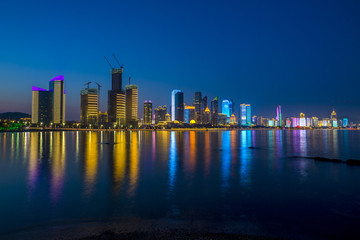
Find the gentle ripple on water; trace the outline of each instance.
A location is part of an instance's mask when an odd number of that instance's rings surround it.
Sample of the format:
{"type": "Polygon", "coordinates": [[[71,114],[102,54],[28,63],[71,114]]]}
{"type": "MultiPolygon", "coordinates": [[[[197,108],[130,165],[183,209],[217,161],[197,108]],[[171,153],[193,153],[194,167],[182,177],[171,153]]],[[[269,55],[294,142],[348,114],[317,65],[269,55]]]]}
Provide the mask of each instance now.
{"type": "Polygon", "coordinates": [[[125,219],[159,220],[164,219],[187,222],[203,221],[212,226],[216,225],[233,231],[246,232],[248,228],[250,233],[259,232],[275,236],[306,239],[352,238],[360,232],[360,167],[319,161],[300,157],[318,156],[345,160],[351,158],[360,160],[360,132],[343,130],[234,130],[230,131],[174,131],[38,132],[0,133],[0,211],[1,215],[0,236],[45,225],[55,225],[61,222],[81,223],[83,220],[97,222],[125,219]]]}

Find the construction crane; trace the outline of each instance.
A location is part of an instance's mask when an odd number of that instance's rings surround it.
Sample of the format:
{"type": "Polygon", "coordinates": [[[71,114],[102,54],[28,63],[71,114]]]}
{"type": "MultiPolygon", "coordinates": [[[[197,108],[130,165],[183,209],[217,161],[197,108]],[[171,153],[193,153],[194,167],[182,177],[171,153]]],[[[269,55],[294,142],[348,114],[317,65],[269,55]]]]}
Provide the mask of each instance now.
{"type": "Polygon", "coordinates": [[[113,56],[115,60],[118,64],[119,67],[122,68],[123,68],[123,65],[120,65],[120,64],[115,55],[114,53],[113,56]]]}
{"type": "Polygon", "coordinates": [[[102,86],[96,82],[95,83],[98,87],[98,110],[97,108],[98,112],[97,110],[98,114],[97,113],[98,117],[97,115],[98,118],[98,123],[99,121],[99,117],[100,103],[100,90],[102,86]]]}
{"type": "Polygon", "coordinates": [[[87,89],[89,89],[89,87],[92,82],[88,82],[83,85],[87,86],[87,89]]]}
{"type": "Polygon", "coordinates": [[[110,63],[108,59],[104,56],[105,59],[111,68],[111,69],[115,69],[115,67],[110,63]]]}

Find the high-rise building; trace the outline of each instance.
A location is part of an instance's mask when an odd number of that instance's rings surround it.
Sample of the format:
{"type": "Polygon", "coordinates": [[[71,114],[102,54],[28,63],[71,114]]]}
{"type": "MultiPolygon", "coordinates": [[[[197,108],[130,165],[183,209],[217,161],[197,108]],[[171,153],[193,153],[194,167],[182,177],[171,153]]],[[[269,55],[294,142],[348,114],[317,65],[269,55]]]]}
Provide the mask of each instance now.
{"type": "Polygon", "coordinates": [[[252,124],[251,117],[251,105],[249,104],[247,104],[243,103],[245,104],[240,104],[240,125],[245,126],[250,126],[252,124]]]}
{"type": "Polygon", "coordinates": [[[167,108],[165,104],[163,107],[160,106],[154,110],[155,114],[155,124],[156,124],[161,121],[166,121],[167,108]]]}
{"type": "Polygon", "coordinates": [[[229,111],[230,117],[233,113],[234,115],[234,105],[235,107],[233,99],[229,99],[229,111]]]}
{"type": "Polygon", "coordinates": [[[144,124],[147,125],[151,125],[152,123],[152,102],[150,99],[149,101],[145,101],[144,104],[144,124]]]}
{"type": "Polygon", "coordinates": [[[175,111],[175,120],[180,121],[184,121],[184,96],[183,92],[180,91],[175,94],[175,99],[174,103],[175,111]]]}
{"type": "Polygon", "coordinates": [[[196,107],[194,106],[185,106],[184,115],[184,121],[189,124],[192,120],[196,122],[195,118],[196,114],[195,115],[196,111],[196,107]]]}
{"type": "Polygon", "coordinates": [[[345,128],[349,126],[349,122],[348,118],[343,118],[343,127],[345,127],[345,128]]]}
{"type": "Polygon", "coordinates": [[[138,86],[136,85],[130,84],[132,85],[127,85],[125,86],[126,92],[126,119],[127,125],[133,125],[131,126],[137,125],[138,107],[138,86]]]}
{"type": "Polygon", "coordinates": [[[306,123],[305,114],[304,113],[300,113],[299,126],[302,127],[306,127],[306,123]]]}
{"type": "Polygon", "coordinates": [[[33,86],[32,89],[32,123],[34,124],[47,125],[50,123],[51,119],[50,113],[51,113],[49,102],[50,100],[50,92],[45,89],[38,88],[33,86]]]}
{"type": "Polygon", "coordinates": [[[176,119],[176,110],[177,108],[175,104],[176,104],[176,102],[175,97],[177,93],[181,92],[181,90],[176,89],[172,91],[171,94],[171,121],[175,121],[176,119]]]}
{"type": "Polygon", "coordinates": [[[52,79],[49,84],[49,91],[36,87],[32,87],[32,123],[37,124],[42,124],[47,125],[50,123],[57,124],[61,124],[65,123],[65,98],[64,81],[64,77],[61,75],[52,79]]]}
{"type": "Polygon", "coordinates": [[[108,94],[108,119],[110,123],[113,123],[121,125],[119,126],[125,125],[125,117],[126,115],[125,110],[126,102],[125,97],[125,93],[122,91],[116,91],[110,90],[108,94]]]}
{"type": "Polygon", "coordinates": [[[211,120],[211,113],[208,107],[207,106],[204,112],[204,115],[203,124],[210,124],[211,120]]]}
{"type": "Polygon", "coordinates": [[[121,68],[115,68],[111,70],[112,80],[112,88],[108,93],[108,118],[109,122],[113,123],[118,124],[121,126],[125,125],[126,108],[125,99],[125,93],[122,88],[122,81],[123,67],[119,67],[121,68]]]}
{"type": "Polygon", "coordinates": [[[193,100],[193,104],[195,108],[195,117],[196,123],[201,123],[202,119],[202,117],[203,113],[201,104],[202,102],[202,96],[201,92],[195,92],[194,98],[193,100]]]}
{"type": "Polygon", "coordinates": [[[217,125],[218,123],[218,97],[215,97],[211,102],[211,122],[213,125],[217,125]]]}
{"type": "Polygon", "coordinates": [[[312,117],[312,127],[319,127],[319,122],[317,117],[312,117]]]}
{"type": "Polygon", "coordinates": [[[225,98],[222,102],[222,113],[226,115],[228,117],[230,117],[231,116],[229,107],[230,103],[230,101],[226,99],[225,98]]]}
{"type": "Polygon", "coordinates": [[[205,115],[205,111],[208,107],[207,96],[205,96],[201,101],[201,114],[202,116],[201,123],[209,123],[205,121],[204,120],[205,115]]]}
{"type": "Polygon", "coordinates": [[[331,118],[330,119],[334,121],[335,120],[336,122],[337,118],[337,115],[334,109],[333,110],[331,114],[331,118]]]}
{"type": "Polygon", "coordinates": [[[50,97],[51,108],[52,114],[52,122],[55,124],[61,124],[65,123],[65,96],[64,81],[64,77],[61,75],[54,78],[50,81],[49,91],[51,92],[50,97]]]}
{"type": "Polygon", "coordinates": [[[81,100],[80,109],[80,118],[81,122],[86,123],[96,123],[98,120],[98,90],[96,89],[86,88],[88,89],[82,89],[80,93],[81,100]]]}
{"type": "Polygon", "coordinates": [[[278,122],[278,126],[282,127],[283,126],[282,115],[281,106],[279,105],[276,109],[276,121],[278,122]]]}
{"type": "Polygon", "coordinates": [[[236,119],[235,114],[232,114],[230,118],[230,125],[236,125],[236,119]]]}

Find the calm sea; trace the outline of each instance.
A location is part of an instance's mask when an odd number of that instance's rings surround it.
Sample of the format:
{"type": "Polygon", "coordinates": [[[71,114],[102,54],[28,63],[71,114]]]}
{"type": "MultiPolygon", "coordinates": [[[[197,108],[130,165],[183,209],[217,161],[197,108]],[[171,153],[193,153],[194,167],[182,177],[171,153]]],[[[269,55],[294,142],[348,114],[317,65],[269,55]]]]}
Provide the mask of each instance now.
{"type": "Polygon", "coordinates": [[[80,226],[85,229],[86,224],[91,224],[92,232],[98,225],[100,230],[112,223],[134,225],[134,229],[141,227],[141,223],[155,222],[163,225],[177,223],[192,227],[223,231],[266,235],[294,239],[360,239],[360,166],[351,166],[339,163],[319,162],[304,157],[318,156],[345,160],[351,158],[360,160],[360,131],[333,130],[234,130],[230,131],[139,131],[117,132],[36,132],[0,133],[0,239],[26,238],[35,233],[48,236],[59,234],[55,231],[65,225],[71,234],[71,226],[80,226]]]}

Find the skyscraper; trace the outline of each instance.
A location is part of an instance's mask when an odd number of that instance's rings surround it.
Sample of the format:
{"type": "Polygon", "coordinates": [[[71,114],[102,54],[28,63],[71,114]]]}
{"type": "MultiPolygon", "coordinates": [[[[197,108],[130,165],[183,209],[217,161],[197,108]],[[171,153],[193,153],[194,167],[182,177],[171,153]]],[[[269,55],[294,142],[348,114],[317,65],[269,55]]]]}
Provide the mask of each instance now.
{"type": "Polygon", "coordinates": [[[202,99],[201,104],[201,114],[202,116],[201,123],[209,123],[205,121],[204,122],[205,116],[205,111],[208,107],[207,96],[206,96],[202,99]]]}
{"type": "Polygon", "coordinates": [[[306,127],[306,123],[305,114],[304,113],[300,113],[299,126],[302,127],[306,127]]]}
{"type": "Polygon", "coordinates": [[[41,124],[47,125],[50,123],[51,119],[50,113],[51,113],[49,102],[50,100],[50,92],[45,89],[38,88],[33,86],[32,89],[32,123],[35,124],[41,124]]]}
{"type": "Polygon", "coordinates": [[[80,93],[81,100],[80,113],[80,118],[81,122],[86,123],[96,123],[98,120],[98,90],[96,89],[86,88],[88,89],[82,89],[80,93]]]}
{"type": "Polygon", "coordinates": [[[176,89],[172,91],[171,94],[171,121],[175,121],[176,119],[176,110],[177,108],[175,104],[176,104],[175,95],[180,92],[182,91],[180,90],[176,89]]]}
{"type": "Polygon", "coordinates": [[[61,124],[65,123],[65,98],[64,81],[64,77],[61,75],[50,80],[49,87],[49,91],[36,87],[32,86],[32,123],[37,124],[41,124],[47,125],[50,123],[57,124],[61,124]]]}
{"type": "Polygon", "coordinates": [[[230,101],[226,99],[225,98],[222,102],[222,114],[224,114],[228,117],[230,117],[231,116],[229,107],[230,103],[230,101]]]}
{"type": "Polygon", "coordinates": [[[193,103],[193,104],[195,108],[195,119],[196,123],[201,123],[202,119],[202,114],[203,116],[202,112],[203,113],[201,104],[202,102],[202,96],[201,92],[195,92],[193,103]]]}
{"type": "Polygon", "coordinates": [[[218,97],[215,97],[211,102],[211,122],[213,125],[217,125],[218,123],[218,97]]]}
{"type": "Polygon", "coordinates": [[[144,124],[147,125],[151,125],[152,123],[152,101],[148,100],[150,101],[145,101],[144,104],[144,124]]]}
{"type": "Polygon", "coordinates": [[[64,77],[61,75],[54,78],[50,81],[49,91],[51,92],[50,97],[51,108],[52,114],[52,122],[55,124],[60,124],[65,123],[65,98],[64,81],[64,77]]]}
{"type": "Polygon", "coordinates": [[[171,96],[171,120],[173,121],[175,120],[180,121],[184,121],[184,95],[182,91],[180,90],[173,90],[171,96]]]}
{"type": "Polygon", "coordinates": [[[229,110],[230,118],[233,113],[234,115],[234,103],[233,99],[229,99],[229,110]]]}
{"type": "Polygon", "coordinates": [[[209,124],[211,121],[211,113],[208,107],[207,106],[204,112],[203,124],[209,124]]]}
{"type": "Polygon", "coordinates": [[[133,84],[125,86],[126,90],[126,119],[127,125],[133,125],[131,126],[137,125],[138,105],[138,86],[133,84]]]}
{"type": "Polygon", "coordinates": [[[278,122],[278,126],[282,127],[283,126],[282,115],[281,106],[279,105],[276,109],[276,121],[278,122]]]}
{"type": "Polygon", "coordinates": [[[250,126],[252,124],[251,117],[251,105],[249,104],[247,104],[243,103],[245,104],[240,104],[240,125],[245,126],[250,126]]]}
{"type": "Polygon", "coordinates": [[[122,78],[123,68],[122,66],[119,68],[115,68],[111,70],[112,80],[112,88],[108,93],[108,118],[109,122],[114,123],[121,125],[125,125],[125,104],[125,94],[123,90],[122,89],[122,78]]]}

